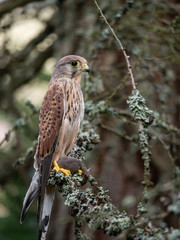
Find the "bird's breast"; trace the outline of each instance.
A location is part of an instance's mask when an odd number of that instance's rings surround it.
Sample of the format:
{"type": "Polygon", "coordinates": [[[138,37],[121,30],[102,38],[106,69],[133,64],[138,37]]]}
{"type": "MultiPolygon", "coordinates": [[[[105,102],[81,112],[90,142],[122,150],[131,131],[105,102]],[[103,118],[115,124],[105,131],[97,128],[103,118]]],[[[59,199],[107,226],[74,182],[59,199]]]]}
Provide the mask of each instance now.
{"type": "Polygon", "coordinates": [[[65,108],[64,119],[68,119],[69,121],[72,125],[76,124],[77,121],[80,122],[83,120],[84,114],[84,103],[83,96],[80,85],[75,83],[71,83],[66,87],[65,92],[65,108]]]}
{"type": "Polygon", "coordinates": [[[80,126],[81,121],[83,120],[84,114],[84,106],[83,95],[79,84],[73,84],[72,82],[66,84],[64,92],[65,97],[64,116],[63,118],[61,132],[59,136],[59,143],[63,143],[58,145],[60,149],[61,147],[61,156],[64,155],[68,154],[68,153],[72,147],[76,140],[77,136],[80,126]]]}

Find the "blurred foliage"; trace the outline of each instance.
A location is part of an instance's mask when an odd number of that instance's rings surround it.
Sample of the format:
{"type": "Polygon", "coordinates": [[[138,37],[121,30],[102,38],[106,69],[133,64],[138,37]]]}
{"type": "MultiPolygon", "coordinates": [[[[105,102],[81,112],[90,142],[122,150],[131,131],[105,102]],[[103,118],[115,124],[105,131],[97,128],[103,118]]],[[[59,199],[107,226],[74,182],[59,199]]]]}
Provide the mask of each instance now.
{"type": "MultiPolygon", "coordinates": [[[[0,70],[1,77],[0,94],[0,123],[1,133],[0,147],[0,239],[6,240],[37,239],[36,205],[33,207],[23,225],[18,224],[23,199],[33,173],[33,156],[35,151],[38,132],[38,117],[40,102],[46,89],[42,90],[42,81],[46,87],[56,61],[61,57],[70,54],[77,54],[86,58],[92,71],[89,76],[85,76],[82,85],[85,101],[85,119],[78,137],[77,143],[71,154],[82,159],[87,166],[91,168],[91,173],[99,183],[92,187],[91,182],[82,188],[74,187],[74,191],[81,194],[95,196],[94,201],[104,191],[102,195],[112,199],[111,206],[116,213],[125,211],[128,220],[131,215],[131,224],[127,226],[126,230],[118,228],[110,237],[107,233],[113,225],[105,223],[99,230],[95,230],[102,219],[99,213],[98,203],[96,215],[92,210],[92,224],[90,228],[84,223],[91,214],[87,202],[81,204],[79,211],[84,206],[84,214],[82,219],[75,219],[75,234],[77,239],[109,240],[114,239],[180,239],[179,222],[180,190],[180,153],[179,148],[180,126],[180,3],[176,0],[154,0],[150,1],[146,0],[98,1],[101,9],[129,55],[137,87],[133,92],[124,57],[108,27],[101,17],[93,1],[49,0],[40,1],[26,0],[16,1],[0,1],[0,70]],[[139,129],[139,122],[143,123],[143,129],[139,129]],[[101,189],[109,189],[108,197],[106,191],[101,189]]],[[[65,240],[73,240],[74,224],[67,208],[64,203],[71,207],[77,202],[78,193],[71,202],[72,191],[66,201],[59,193],[52,216],[52,223],[49,230],[49,239],[54,240],[60,239],[65,240]]],[[[76,184],[71,179],[67,180],[64,176],[59,176],[67,187],[71,188],[71,184],[76,184]]]]}

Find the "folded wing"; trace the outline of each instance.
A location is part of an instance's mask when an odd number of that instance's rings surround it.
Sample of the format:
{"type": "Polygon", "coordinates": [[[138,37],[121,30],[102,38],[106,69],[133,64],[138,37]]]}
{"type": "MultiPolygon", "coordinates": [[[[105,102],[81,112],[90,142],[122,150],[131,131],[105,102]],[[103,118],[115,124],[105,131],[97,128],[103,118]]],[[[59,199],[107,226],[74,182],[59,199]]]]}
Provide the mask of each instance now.
{"type": "MultiPolygon", "coordinates": [[[[42,225],[41,220],[44,198],[44,196],[48,194],[46,190],[47,182],[51,168],[53,160],[53,156],[57,145],[58,136],[61,128],[64,114],[64,96],[63,85],[59,84],[55,84],[52,82],[49,86],[48,90],[44,98],[42,106],[40,111],[39,128],[39,132],[38,143],[35,156],[34,167],[36,170],[29,188],[24,199],[20,222],[22,223],[30,207],[36,198],[38,197],[38,216],[40,216],[40,226],[42,225]]],[[[47,201],[45,201],[45,202],[47,206],[47,201]]],[[[48,199],[48,196],[45,197],[48,199]]],[[[52,199],[54,198],[50,197],[52,199]]]]}

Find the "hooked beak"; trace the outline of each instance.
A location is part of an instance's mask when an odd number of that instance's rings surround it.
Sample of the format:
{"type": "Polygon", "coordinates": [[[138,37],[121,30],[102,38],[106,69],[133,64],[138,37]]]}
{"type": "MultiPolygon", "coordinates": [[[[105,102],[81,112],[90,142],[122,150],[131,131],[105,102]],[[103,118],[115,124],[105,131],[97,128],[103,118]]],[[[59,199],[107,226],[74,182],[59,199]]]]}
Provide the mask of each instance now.
{"type": "Polygon", "coordinates": [[[82,68],[83,73],[84,72],[88,72],[89,73],[90,72],[90,68],[86,65],[88,64],[84,64],[82,68]]]}

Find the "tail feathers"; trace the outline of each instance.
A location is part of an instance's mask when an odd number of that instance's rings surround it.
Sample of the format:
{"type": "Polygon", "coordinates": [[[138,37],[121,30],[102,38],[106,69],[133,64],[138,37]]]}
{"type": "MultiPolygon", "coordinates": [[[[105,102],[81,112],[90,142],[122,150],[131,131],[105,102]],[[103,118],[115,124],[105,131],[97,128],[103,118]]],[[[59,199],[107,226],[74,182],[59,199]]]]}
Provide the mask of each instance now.
{"type": "Polygon", "coordinates": [[[51,167],[53,155],[53,151],[52,153],[45,157],[41,164],[40,174],[39,183],[40,183],[39,187],[38,204],[37,211],[38,215],[38,219],[39,221],[39,217],[41,213],[41,209],[43,204],[45,192],[46,190],[47,182],[48,180],[51,167]]]}
{"type": "Polygon", "coordinates": [[[45,240],[46,238],[47,233],[49,225],[51,213],[54,199],[55,188],[51,186],[46,186],[46,189],[42,204],[40,217],[39,224],[39,233],[38,240],[45,240]]]}
{"type": "Polygon", "coordinates": [[[23,202],[23,206],[20,219],[20,223],[24,223],[23,222],[29,209],[34,201],[38,196],[39,192],[39,179],[40,175],[39,171],[35,171],[35,172],[30,185],[28,190],[26,194],[23,202]]]}

